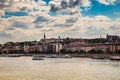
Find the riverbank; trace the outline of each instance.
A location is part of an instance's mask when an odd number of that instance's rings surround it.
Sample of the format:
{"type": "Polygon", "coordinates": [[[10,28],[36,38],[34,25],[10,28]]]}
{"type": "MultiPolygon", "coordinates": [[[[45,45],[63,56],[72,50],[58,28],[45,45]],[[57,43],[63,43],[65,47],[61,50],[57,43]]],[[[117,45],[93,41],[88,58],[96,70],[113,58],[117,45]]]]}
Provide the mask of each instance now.
{"type": "MultiPolygon", "coordinates": [[[[56,56],[57,54],[58,56],[61,55],[70,55],[71,57],[80,58],[102,58],[107,59],[111,57],[112,56],[119,56],[120,58],[120,54],[87,54],[89,53],[83,54],[75,54],[77,53],[73,54],[64,54],[63,53],[59,54],[59,55],[57,53],[56,56]]],[[[39,53],[35,54],[37,53],[28,54],[24,54],[20,53],[18,54],[0,54],[0,57],[14,57],[27,56],[32,56],[36,55],[45,56],[54,55],[56,54],[45,54],[41,53],[43,54],[37,54],[39,53]]]]}
{"type": "Polygon", "coordinates": [[[96,57],[101,58],[105,58],[106,59],[111,57],[112,56],[119,56],[120,58],[120,54],[71,54],[72,57],[76,57],[80,58],[78,57],[83,58],[95,58],[96,57]]]}

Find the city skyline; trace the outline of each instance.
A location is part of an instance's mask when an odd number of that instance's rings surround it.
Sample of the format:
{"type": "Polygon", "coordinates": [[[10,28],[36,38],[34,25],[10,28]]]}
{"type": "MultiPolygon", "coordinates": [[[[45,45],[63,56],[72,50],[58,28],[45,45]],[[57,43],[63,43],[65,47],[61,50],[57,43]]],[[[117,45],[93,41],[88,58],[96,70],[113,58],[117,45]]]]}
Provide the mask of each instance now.
{"type": "Polygon", "coordinates": [[[101,36],[100,35],[105,38],[106,34],[116,35],[120,36],[120,1],[118,0],[51,0],[24,0],[3,0],[1,1],[0,2],[0,43],[3,43],[11,41],[17,42],[21,41],[25,41],[40,40],[42,37],[43,39],[43,33],[46,33],[47,37],[53,37],[58,38],[56,37],[61,36],[61,38],[71,37],[72,38],[77,38],[75,37],[82,38],[98,38],[101,36]]]}
{"type": "Polygon", "coordinates": [[[100,35],[97,37],[92,38],[88,38],[74,37],[60,37],[62,36],[50,37],[45,34],[47,33],[43,33],[42,38],[41,38],[38,40],[28,40],[14,41],[9,41],[2,43],[0,43],[1,44],[12,43],[10,42],[14,43],[27,42],[40,42],[46,40],[46,41],[49,40],[47,41],[51,40],[49,41],[54,40],[66,40],[64,39],[68,40],[66,39],[72,39],[85,40],[104,40],[112,42],[117,41],[119,41],[120,40],[120,36],[118,35],[105,34],[107,35],[104,37],[100,35]]]}

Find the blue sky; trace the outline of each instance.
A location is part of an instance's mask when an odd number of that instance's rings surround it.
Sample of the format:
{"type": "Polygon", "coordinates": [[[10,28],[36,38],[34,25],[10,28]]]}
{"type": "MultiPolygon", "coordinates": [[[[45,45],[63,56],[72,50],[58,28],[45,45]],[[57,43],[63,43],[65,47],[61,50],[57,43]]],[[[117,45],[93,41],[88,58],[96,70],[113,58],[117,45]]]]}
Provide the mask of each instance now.
{"type": "Polygon", "coordinates": [[[75,2],[70,4],[69,1],[71,0],[66,0],[65,4],[61,5],[62,0],[36,0],[14,0],[11,2],[8,1],[10,0],[3,0],[5,1],[0,1],[1,2],[0,7],[0,38],[1,42],[0,43],[2,43],[10,41],[15,41],[34,40],[38,40],[42,38],[43,38],[43,33],[46,33],[48,37],[55,37],[59,36],[64,37],[73,37],[88,38],[92,38],[99,37],[99,35],[102,35],[104,38],[108,32],[108,34],[116,35],[120,35],[120,1],[118,0],[80,0],[79,3],[80,4],[75,4],[75,2]]]}
{"type": "Polygon", "coordinates": [[[92,16],[103,15],[109,17],[113,19],[120,17],[120,14],[114,14],[117,12],[119,12],[120,13],[120,3],[116,3],[113,5],[106,5],[102,4],[97,1],[92,1],[92,5],[90,9],[91,10],[85,11],[85,10],[81,13],[85,16],[92,16]]]}

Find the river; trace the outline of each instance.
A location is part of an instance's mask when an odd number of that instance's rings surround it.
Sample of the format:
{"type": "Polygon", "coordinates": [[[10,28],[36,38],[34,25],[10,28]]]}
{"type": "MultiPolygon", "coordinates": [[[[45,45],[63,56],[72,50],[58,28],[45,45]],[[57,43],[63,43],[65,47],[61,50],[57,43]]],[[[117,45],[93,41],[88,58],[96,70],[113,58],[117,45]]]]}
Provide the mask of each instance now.
{"type": "Polygon", "coordinates": [[[0,80],[120,80],[120,62],[118,61],[103,60],[99,60],[87,58],[75,58],[69,59],[51,58],[45,58],[45,60],[38,61],[34,61],[33,62],[32,57],[18,57],[12,58],[14,57],[0,57],[0,80]]]}

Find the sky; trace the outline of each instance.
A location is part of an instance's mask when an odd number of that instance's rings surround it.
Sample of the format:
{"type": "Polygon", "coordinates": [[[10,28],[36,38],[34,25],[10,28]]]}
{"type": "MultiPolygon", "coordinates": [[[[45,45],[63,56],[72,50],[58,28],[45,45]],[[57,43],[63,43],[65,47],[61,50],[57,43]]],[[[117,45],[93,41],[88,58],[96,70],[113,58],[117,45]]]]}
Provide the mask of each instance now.
{"type": "Polygon", "coordinates": [[[61,38],[71,37],[72,38],[98,38],[101,36],[100,35],[105,38],[106,34],[116,35],[120,36],[120,0],[0,0],[0,43],[4,43],[12,41],[14,42],[25,41],[31,41],[35,40],[39,41],[42,37],[43,39],[43,34],[45,33],[47,38],[58,38],[58,36],[61,36],[61,38]]]}

